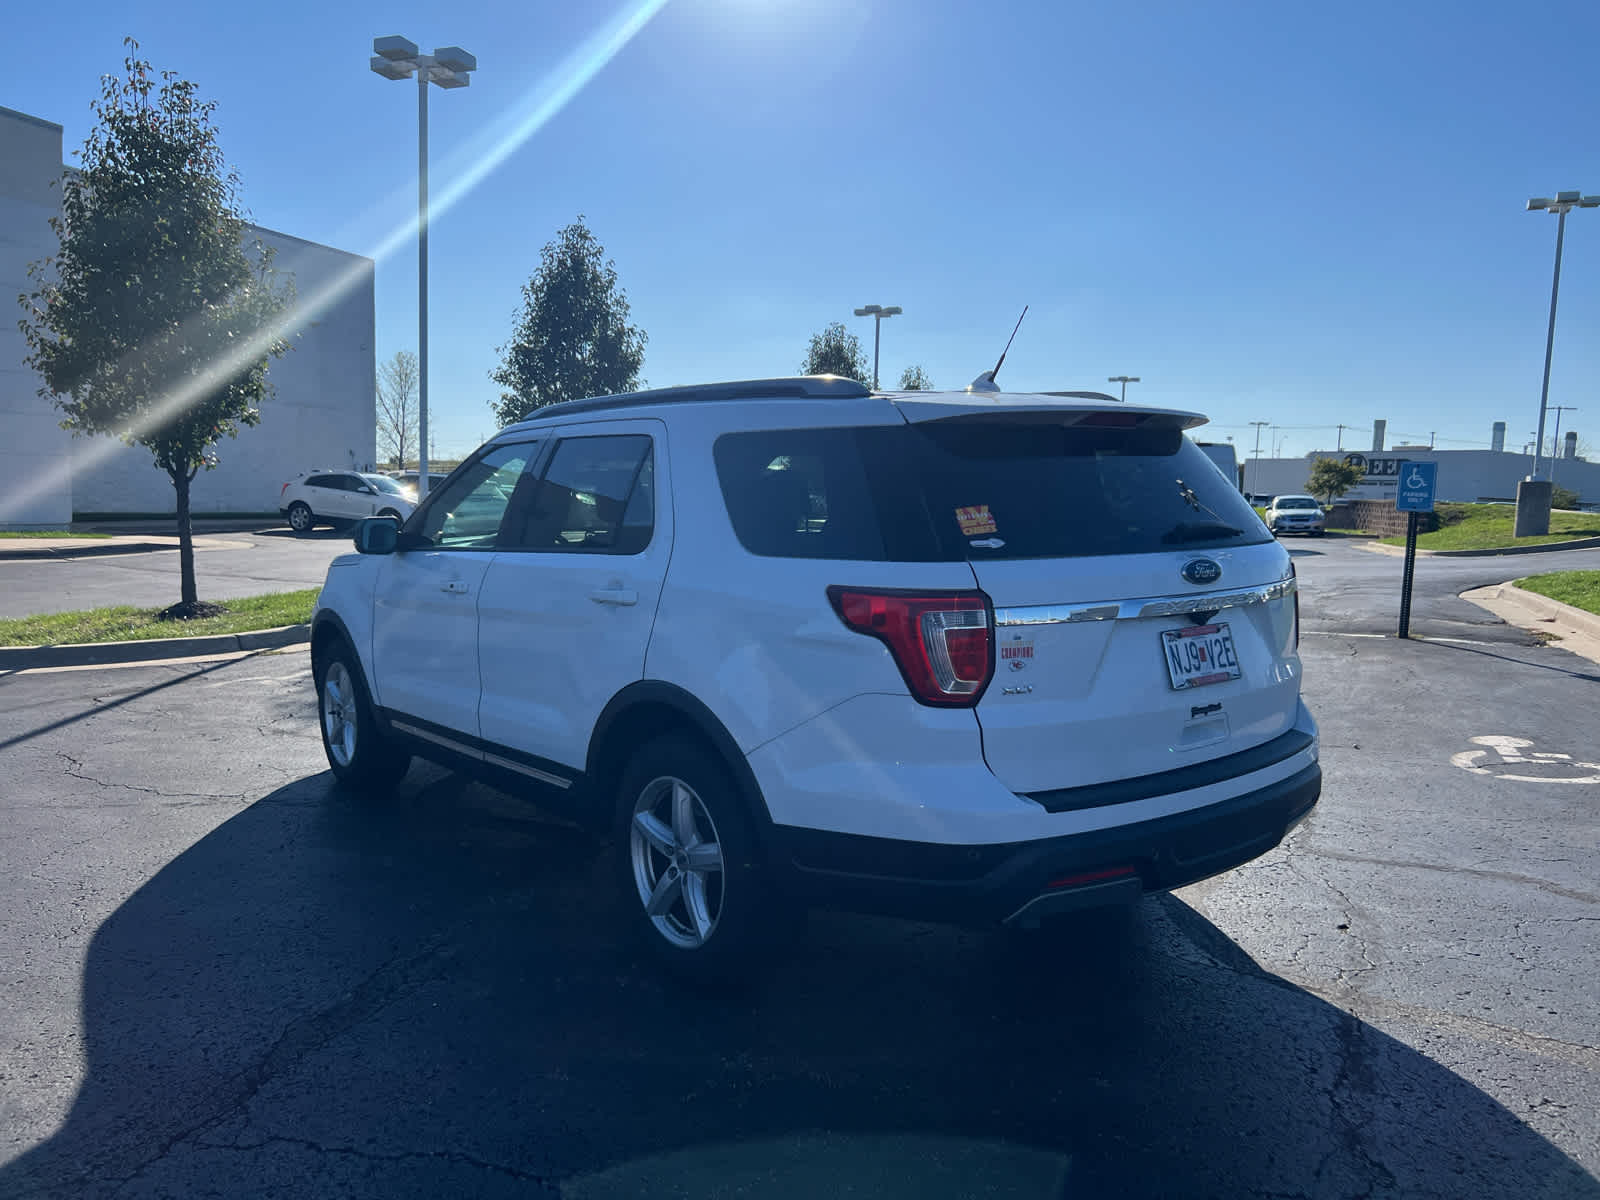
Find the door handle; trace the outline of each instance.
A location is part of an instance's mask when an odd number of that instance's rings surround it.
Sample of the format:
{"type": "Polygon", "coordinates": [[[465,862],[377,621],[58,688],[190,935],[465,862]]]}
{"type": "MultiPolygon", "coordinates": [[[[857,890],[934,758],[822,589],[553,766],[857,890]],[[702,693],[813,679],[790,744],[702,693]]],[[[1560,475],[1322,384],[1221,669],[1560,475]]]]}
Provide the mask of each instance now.
{"type": "Polygon", "coordinates": [[[451,580],[440,585],[440,590],[446,593],[453,594],[466,594],[470,591],[466,582],[459,580],[451,580]]]}
{"type": "Polygon", "coordinates": [[[617,587],[594,589],[590,594],[590,599],[596,603],[623,606],[632,606],[638,603],[638,595],[636,591],[617,587]]]}

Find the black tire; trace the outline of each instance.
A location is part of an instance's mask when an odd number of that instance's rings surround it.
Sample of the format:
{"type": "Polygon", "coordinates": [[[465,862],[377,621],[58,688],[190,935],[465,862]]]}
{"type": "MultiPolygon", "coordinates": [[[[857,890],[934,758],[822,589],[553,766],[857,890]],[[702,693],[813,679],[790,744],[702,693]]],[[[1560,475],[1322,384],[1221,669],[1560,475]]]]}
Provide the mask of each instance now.
{"type": "Polygon", "coordinates": [[[615,866],[626,922],[651,955],[679,976],[694,982],[724,981],[756,966],[779,942],[787,942],[789,907],[775,894],[763,865],[751,816],[724,764],[711,752],[692,740],[668,735],[647,743],[635,753],[621,777],[615,809],[615,866]],[[636,814],[667,812],[668,820],[662,821],[676,848],[669,853],[637,827],[636,814]],[[683,838],[673,813],[679,800],[678,786],[687,788],[699,843],[683,838]],[[709,844],[716,846],[719,869],[696,871],[690,852],[709,844]],[[655,916],[647,910],[647,886],[652,882],[673,900],[655,916]],[[675,895],[669,878],[674,872],[678,879],[675,895]]]}
{"type": "Polygon", "coordinates": [[[315,678],[319,727],[330,768],[340,786],[364,795],[381,795],[393,790],[410,766],[411,755],[380,730],[357,657],[347,645],[340,641],[318,663],[315,678]]]}
{"type": "Polygon", "coordinates": [[[296,501],[289,506],[287,517],[290,527],[296,534],[306,534],[311,532],[314,527],[316,520],[314,513],[303,501],[296,501]]]}

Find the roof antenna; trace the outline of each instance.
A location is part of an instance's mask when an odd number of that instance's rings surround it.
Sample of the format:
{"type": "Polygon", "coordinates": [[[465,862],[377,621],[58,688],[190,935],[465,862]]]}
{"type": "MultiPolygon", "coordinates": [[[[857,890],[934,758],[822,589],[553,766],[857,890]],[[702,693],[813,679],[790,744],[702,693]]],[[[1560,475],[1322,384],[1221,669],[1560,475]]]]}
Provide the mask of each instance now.
{"type": "Polygon", "coordinates": [[[965,390],[969,393],[997,393],[1001,390],[997,387],[996,378],[1023,319],[1028,311],[1028,305],[1025,305],[1011,336],[994,368],[979,375],[965,390]]]}

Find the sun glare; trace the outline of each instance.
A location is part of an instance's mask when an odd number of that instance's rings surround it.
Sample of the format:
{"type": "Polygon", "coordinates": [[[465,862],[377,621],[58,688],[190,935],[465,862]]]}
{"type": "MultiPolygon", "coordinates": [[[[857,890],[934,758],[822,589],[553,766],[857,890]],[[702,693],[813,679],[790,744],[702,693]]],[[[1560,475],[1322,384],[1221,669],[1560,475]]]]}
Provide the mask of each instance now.
{"type": "MultiPolygon", "coordinates": [[[[550,76],[536,82],[474,142],[479,149],[467,167],[430,198],[430,222],[436,222],[560,112],[666,5],[669,0],[635,0],[620,7],[616,14],[568,55],[550,76]]],[[[313,323],[366,277],[365,264],[359,264],[313,293],[300,295],[290,314],[228,357],[212,364],[188,385],[163,398],[129,434],[135,437],[144,429],[157,427],[265,352],[271,343],[313,323]]],[[[64,455],[59,464],[0,498],[0,514],[23,511],[36,497],[66,486],[75,472],[90,471],[119,450],[120,440],[101,436],[83,456],[64,455]]],[[[418,223],[414,215],[382,239],[367,255],[380,262],[413,245],[418,223]]]]}

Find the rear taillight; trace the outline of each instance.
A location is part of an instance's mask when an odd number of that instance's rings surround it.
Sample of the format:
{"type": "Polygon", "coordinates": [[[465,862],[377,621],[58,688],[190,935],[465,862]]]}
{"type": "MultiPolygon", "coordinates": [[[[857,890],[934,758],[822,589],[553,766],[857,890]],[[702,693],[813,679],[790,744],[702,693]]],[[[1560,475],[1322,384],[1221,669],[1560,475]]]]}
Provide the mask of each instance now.
{"type": "Polygon", "coordinates": [[[981,592],[934,592],[858,589],[836,586],[828,588],[828,597],[844,623],[854,631],[877,638],[888,647],[915,700],[935,706],[973,706],[979,701],[993,674],[993,624],[989,599],[981,592]]]}
{"type": "Polygon", "coordinates": [[[290,484],[289,482],[285,482],[280,490],[280,499],[284,493],[287,489],[290,484]]]}

